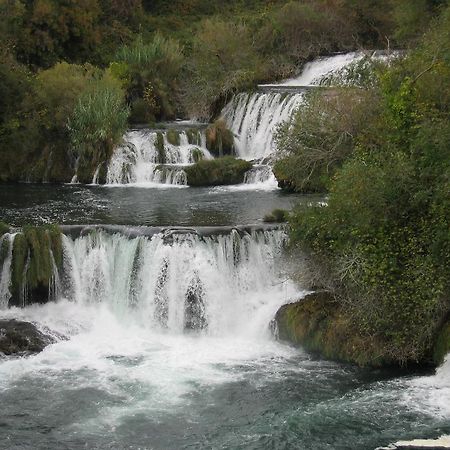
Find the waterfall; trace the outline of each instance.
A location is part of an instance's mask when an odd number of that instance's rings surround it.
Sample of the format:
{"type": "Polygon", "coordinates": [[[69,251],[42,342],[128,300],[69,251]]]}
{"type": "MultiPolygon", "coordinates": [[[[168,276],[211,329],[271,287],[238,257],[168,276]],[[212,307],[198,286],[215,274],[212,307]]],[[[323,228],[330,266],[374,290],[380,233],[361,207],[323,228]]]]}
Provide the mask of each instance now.
{"type": "Polygon", "coordinates": [[[236,95],[228,105],[222,110],[222,115],[228,126],[235,136],[235,146],[239,157],[247,160],[260,159],[271,155],[276,150],[274,140],[274,136],[278,126],[283,122],[290,118],[296,109],[303,102],[304,94],[300,92],[292,94],[280,93],[272,92],[274,93],[257,93],[251,94],[243,93],[236,95]]]}
{"type": "Polygon", "coordinates": [[[286,240],[285,232],[277,230],[245,232],[235,230],[225,235],[200,236],[194,232],[169,231],[151,236],[140,236],[133,238],[118,233],[112,234],[100,230],[75,238],[64,236],[63,295],[72,301],[84,305],[101,304],[106,306],[121,318],[132,317],[148,328],[176,333],[194,329],[214,335],[239,332],[266,331],[269,323],[279,306],[287,300],[287,295],[294,295],[294,286],[282,279],[276,264],[286,240]]]}
{"type": "Polygon", "coordinates": [[[0,262],[1,266],[0,287],[0,310],[7,308],[9,300],[11,296],[10,290],[11,278],[11,270],[12,256],[14,240],[16,234],[6,233],[0,239],[0,262]]]}
{"type": "Polygon", "coordinates": [[[186,175],[182,167],[192,164],[201,159],[213,159],[206,147],[204,134],[198,130],[179,131],[175,130],[157,132],[150,130],[133,130],[126,133],[123,144],[115,150],[108,167],[106,182],[111,185],[137,183],[147,183],[182,186],[187,184],[186,175]]]}
{"type": "Polygon", "coordinates": [[[245,174],[244,181],[245,184],[269,184],[271,185],[275,183],[276,187],[277,183],[276,179],[270,166],[261,164],[262,165],[254,165],[254,167],[245,174]]]}

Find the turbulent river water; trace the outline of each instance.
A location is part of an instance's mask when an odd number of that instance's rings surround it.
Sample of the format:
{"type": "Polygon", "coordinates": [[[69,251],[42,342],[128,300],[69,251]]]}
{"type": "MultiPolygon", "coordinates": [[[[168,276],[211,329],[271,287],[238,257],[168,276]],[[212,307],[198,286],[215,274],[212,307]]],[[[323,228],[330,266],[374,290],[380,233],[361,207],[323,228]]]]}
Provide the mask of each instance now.
{"type": "MultiPolygon", "coordinates": [[[[0,317],[29,319],[58,340],[38,355],[24,358],[4,358],[0,360],[0,447],[11,449],[176,449],[180,448],[273,449],[369,449],[401,439],[435,437],[450,432],[450,362],[439,369],[438,373],[402,373],[390,370],[370,371],[322,360],[274,339],[270,331],[270,321],[280,304],[302,296],[301,288],[286,279],[286,263],[281,256],[283,231],[270,231],[201,237],[190,235],[166,241],[159,235],[134,237],[103,232],[93,235],[64,237],[64,271],[58,303],[0,311],[0,317]],[[200,330],[190,332],[183,320],[183,306],[193,285],[203,298],[200,330]]],[[[235,191],[228,189],[155,189],[21,185],[0,188],[0,207],[4,218],[18,226],[33,217],[36,222],[141,224],[228,225],[259,223],[262,213],[275,207],[318,198],[287,197],[276,191],[235,191]]]]}

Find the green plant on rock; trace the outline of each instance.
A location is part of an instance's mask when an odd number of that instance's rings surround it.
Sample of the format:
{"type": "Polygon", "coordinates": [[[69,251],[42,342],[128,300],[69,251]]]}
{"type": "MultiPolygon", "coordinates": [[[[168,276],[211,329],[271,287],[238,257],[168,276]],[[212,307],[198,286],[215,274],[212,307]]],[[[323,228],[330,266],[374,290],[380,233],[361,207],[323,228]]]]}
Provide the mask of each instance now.
{"type": "Polygon", "coordinates": [[[0,221],[0,237],[5,234],[9,232],[10,230],[10,229],[9,225],[5,223],[0,221]]]}
{"type": "Polygon", "coordinates": [[[180,132],[177,130],[173,129],[169,129],[166,133],[166,136],[168,143],[174,146],[179,146],[180,144],[180,132]]]}
{"type": "Polygon", "coordinates": [[[185,171],[187,175],[187,181],[189,186],[197,187],[198,186],[209,186],[224,185],[239,184],[244,181],[245,173],[252,168],[252,164],[247,161],[237,159],[229,156],[212,160],[202,160],[191,166],[186,167],[185,171]]]}

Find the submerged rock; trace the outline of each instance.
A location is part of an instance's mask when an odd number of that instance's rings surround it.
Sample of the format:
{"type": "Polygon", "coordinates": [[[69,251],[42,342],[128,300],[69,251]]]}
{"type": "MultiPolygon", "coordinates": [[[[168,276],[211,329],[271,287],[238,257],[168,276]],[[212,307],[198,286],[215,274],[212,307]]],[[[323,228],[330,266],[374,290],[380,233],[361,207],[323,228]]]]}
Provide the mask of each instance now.
{"type": "Polygon", "coordinates": [[[13,319],[11,320],[0,320],[0,354],[8,355],[28,353],[36,353],[40,352],[48,345],[54,342],[53,338],[44,334],[36,328],[36,326],[29,322],[20,321],[13,319]]]}

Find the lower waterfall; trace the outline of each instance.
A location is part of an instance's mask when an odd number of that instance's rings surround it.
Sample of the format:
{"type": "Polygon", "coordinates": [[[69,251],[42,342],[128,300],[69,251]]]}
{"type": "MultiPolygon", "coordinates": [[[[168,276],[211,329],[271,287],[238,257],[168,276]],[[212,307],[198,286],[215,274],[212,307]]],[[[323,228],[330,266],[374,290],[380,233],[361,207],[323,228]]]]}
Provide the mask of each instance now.
{"type": "Polygon", "coordinates": [[[84,305],[103,304],[120,317],[130,316],[148,328],[179,333],[193,329],[215,335],[232,333],[267,332],[269,323],[279,306],[296,293],[294,285],[283,277],[279,263],[286,236],[282,230],[255,231],[250,233],[234,230],[229,235],[201,236],[191,232],[170,231],[149,237],[143,236],[132,238],[119,233],[111,234],[104,231],[98,231],[73,239],[68,236],[63,236],[64,261],[61,291],[64,297],[75,303],[84,305]]]}

